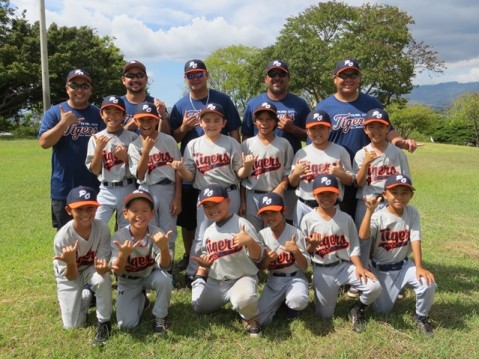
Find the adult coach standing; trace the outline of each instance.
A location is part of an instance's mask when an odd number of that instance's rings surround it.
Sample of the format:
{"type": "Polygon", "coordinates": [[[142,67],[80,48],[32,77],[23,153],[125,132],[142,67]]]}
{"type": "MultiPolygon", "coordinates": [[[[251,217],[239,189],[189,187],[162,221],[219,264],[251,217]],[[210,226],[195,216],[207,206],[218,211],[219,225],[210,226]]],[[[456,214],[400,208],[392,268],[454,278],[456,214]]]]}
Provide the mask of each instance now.
{"type": "MultiPolygon", "coordinates": [[[[278,124],[274,132],[278,136],[287,139],[290,143],[295,154],[302,146],[301,141],[305,141],[307,136],[305,130],[306,118],[310,111],[310,107],[305,100],[289,92],[288,87],[290,80],[290,74],[288,64],[281,60],[272,60],[267,65],[265,72],[264,81],[267,87],[267,91],[252,99],[248,103],[245,109],[243,119],[242,132],[243,140],[252,137],[257,134],[258,130],[253,121],[253,113],[257,106],[264,102],[272,102],[276,107],[279,120],[278,124]]],[[[287,210],[285,216],[288,221],[292,221],[293,214],[297,199],[293,189],[289,188],[285,193],[285,198],[287,210]]]]}
{"type": "MultiPolygon", "coordinates": [[[[364,131],[364,120],[368,111],[375,108],[383,108],[382,104],[375,98],[365,94],[360,91],[361,78],[361,70],[358,62],[352,59],[344,59],[339,62],[334,70],[333,79],[336,89],[336,93],[327,98],[318,104],[315,109],[323,110],[329,114],[332,126],[330,136],[330,141],[338,144],[346,148],[352,160],[357,151],[371,142],[364,131]]],[[[417,143],[411,139],[404,139],[392,128],[386,137],[394,146],[413,152],[417,149],[417,143]]],[[[354,214],[356,206],[355,191],[355,187],[347,186],[343,200],[341,204],[341,209],[349,214],[354,218],[354,214]]]]}
{"type": "Polygon", "coordinates": [[[99,108],[89,103],[89,99],[92,93],[92,81],[90,75],[85,70],[77,69],[68,73],[65,88],[69,99],[66,101],[52,107],[44,114],[39,132],[39,143],[43,149],[52,148],[51,201],[52,223],[53,227],[59,229],[71,219],[65,209],[67,196],[70,190],[81,185],[94,188],[98,191],[99,183],[95,175],[86,168],[85,164],[88,142],[91,136],[104,129],[105,125],[100,116],[99,108]]]}
{"type": "Polygon", "coordinates": [[[145,65],[137,60],[133,60],[125,64],[123,69],[122,82],[126,89],[126,94],[121,97],[125,101],[126,115],[124,122],[124,128],[133,131],[137,131],[137,126],[133,118],[136,113],[139,103],[146,101],[155,104],[160,118],[159,127],[159,131],[167,134],[171,134],[168,119],[168,112],[164,102],[153,97],[147,93],[146,88],[148,81],[148,77],[145,65]]]}
{"type": "MultiPolygon", "coordinates": [[[[170,124],[173,136],[177,142],[181,143],[180,148],[182,154],[183,154],[187,144],[192,140],[203,135],[203,130],[199,125],[199,119],[198,115],[201,109],[208,103],[215,103],[220,104],[223,108],[225,113],[226,125],[222,130],[222,134],[235,138],[240,143],[240,136],[239,129],[241,126],[241,120],[239,114],[230,97],[224,93],[208,88],[208,79],[209,75],[206,65],[202,60],[197,59],[193,59],[186,62],[184,66],[184,78],[189,90],[187,94],[176,102],[172,109],[170,117],[170,124]]],[[[192,184],[183,182],[182,193],[182,211],[178,217],[177,224],[182,227],[182,234],[185,250],[185,256],[177,265],[178,270],[182,270],[187,267],[189,259],[188,255],[194,238],[196,226],[196,199],[198,195],[197,190],[193,188],[192,184]]]]}

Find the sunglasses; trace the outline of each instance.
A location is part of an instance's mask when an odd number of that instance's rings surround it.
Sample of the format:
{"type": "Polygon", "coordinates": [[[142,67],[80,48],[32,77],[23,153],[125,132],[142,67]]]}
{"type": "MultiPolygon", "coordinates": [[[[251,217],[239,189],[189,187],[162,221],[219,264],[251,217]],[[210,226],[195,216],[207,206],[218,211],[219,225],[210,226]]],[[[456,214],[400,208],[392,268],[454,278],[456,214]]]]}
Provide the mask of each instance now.
{"type": "Polygon", "coordinates": [[[203,72],[190,73],[186,74],[185,77],[190,80],[195,79],[199,79],[203,78],[205,73],[202,71],[203,72]]]}
{"type": "Polygon", "coordinates": [[[131,73],[129,72],[124,74],[124,77],[131,79],[142,79],[146,77],[147,76],[143,73],[142,72],[138,73],[131,73]]]}
{"type": "Polygon", "coordinates": [[[344,73],[340,73],[336,75],[343,80],[348,79],[356,79],[360,77],[360,74],[356,73],[350,73],[348,74],[344,73]]]}
{"type": "Polygon", "coordinates": [[[268,77],[273,78],[277,76],[280,76],[278,77],[283,78],[287,76],[287,73],[283,71],[271,71],[267,73],[267,75],[268,77]]]}
{"type": "Polygon", "coordinates": [[[71,89],[76,90],[80,89],[85,91],[90,89],[91,87],[91,85],[87,83],[84,83],[80,84],[73,82],[71,82],[67,84],[71,89]]]}

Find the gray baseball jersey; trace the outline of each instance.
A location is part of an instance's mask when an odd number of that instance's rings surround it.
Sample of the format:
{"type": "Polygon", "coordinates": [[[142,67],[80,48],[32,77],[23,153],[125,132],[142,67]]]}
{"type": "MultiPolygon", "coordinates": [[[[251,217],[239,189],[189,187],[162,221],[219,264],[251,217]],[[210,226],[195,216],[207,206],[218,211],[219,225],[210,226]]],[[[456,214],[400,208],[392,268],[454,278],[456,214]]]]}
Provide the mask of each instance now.
{"type": "Polygon", "coordinates": [[[233,248],[234,235],[240,232],[244,224],[247,233],[260,245],[261,244],[256,231],[252,225],[245,219],[234,213],[226,222],[219,225],[216,223],[211,224],[205,231],[202,246],[204,255],[208,255],[214,261],[209,270],[209,277],[219,280],[234,280],[244,276],[253,276],[257,274],[258,270],[257,266],[249,256],[247,248],[243,247],[233,248]]]}
{"type": "MultiPolygon", "coordinates": [[[[296,195],[305,200],[315,200],[313,193],[313,181],[319,174],[328,173],[328,170],[331,165],[337,163],[340,159],[344,172],[352,173],[351,159],[345,148],[335,143],[330,143],[328,147],[324,150],[318,149],[311,144],[299,150],[294,157],[292,167],[292,171],[294,170],[297,164],[303,163],[307,164],[309,169],[313,173],[310,175],[302,175],[298,186],[296,190],[296,195]]],[[[340,192],[339,200],[342,200],[344,192],[344,185],[338,181],[340,192]]]]}
{"type": "Polygon", "coordinates": [[[108,225],[96,219],[92,223],[91,231],[87,241],[77,233],[73,226],[73,219],[64,225],[56,234],[54,240],[54,250],[56,256],[61,256],[64,247],[69,246],[74,246],[76,241],[78,241],[77,259],[78,277],[73,281],[68,280],[64,275],[66,268],[66,263],[59,260],[53,260],[54,271],[57,283],[58,297],[62,315],[63,324],[65,328],[72,328],[82,326],[85,322],[88,309],[88,305],[82,305],[82,292],[86,284],[89,283],[97,298],[97,309],[96,311],[97,319],[101,322],[109,321],[112,310],[112,296],[111,281],[109,273],[101,275],[97,273],[94,267],[94,262],[95,258],[109,260],[111,252],[110,245],[110,233],[108,225]]]}
{"type": "MultiPolygon", "coordinates": [[[[367,180],[365,185],[359,188],[356,195],[356,198],[361,199],[366,196],[384,192],[384,183],[389,176],[396,174],[403,174],[411,178],[407,157],[402,150],[389,143],[388,146],[381,156],[372,161],[368,170],[367,180]]],[[[357,173],[361,167],[365,157],[365,150],[363,148],[357,152],[354,158],[353,169],[354,173],[357,173]]],[[[370,143],[366,147],[369,152],[374,151],[370,143]]]]}
{"type": "Polygon", "coordinates": [[[186,168],[195,174],[193,186],[198,189],[204,188],[210,184],[218,184],[227,187],[238,183],[237,171],[243,166],[241,146],[236,140],[228,136],[223,135],[214,143],[209,141],[204,135],[189,142],[184,153],[184,164],[186,168]]]}
{"type": "Polygon", "coordinates": [[[121,144],[128,150],[128,146],[139,136],[135,133],[130,131],[124,130],[120,133],[109,133],[106,129],[89,138],[87,154],[85,162],[88,169],[91,170],[91,165],[96,147],[96,139],[100,136],[105,135],[111,138],[102,152],[102,170],[97,176],[99,181],[115,182],[134,177],[131,173],[127,164],[114,156],[114,152],[117,146],[121,144]]]}
{"type": "MultiPolygon", "coordinates": [[[[175,170],[167,164],[175,160],[181,160],[181,155],[176,142],[172,136],[159,132],[155,144],[149,153],[148,168],[142,181],[137,181],[141,184],[152,185],[167,179],[174,183],[176,182],[175,174],[175,170]]],[[[140,135],[134,142],[130,144],[128,151],[129,159],[129,165],[131,173],[136,177],[138,164],[142,151],[142,139],[140,135]]]]}
{"type": "Polygon", "coordinates": [[[288,140],[278,136],[270,143],[266,145],[256,136],[245,140],[241,145],[243,153],[246,155],[251,154],[258,157],[253,166],[251,174],[248,178],[242,180],[242,185],[247,189],[269,192],[275,189],[282,179],[290,173],[293,156],[293,150],[288,140]]]}

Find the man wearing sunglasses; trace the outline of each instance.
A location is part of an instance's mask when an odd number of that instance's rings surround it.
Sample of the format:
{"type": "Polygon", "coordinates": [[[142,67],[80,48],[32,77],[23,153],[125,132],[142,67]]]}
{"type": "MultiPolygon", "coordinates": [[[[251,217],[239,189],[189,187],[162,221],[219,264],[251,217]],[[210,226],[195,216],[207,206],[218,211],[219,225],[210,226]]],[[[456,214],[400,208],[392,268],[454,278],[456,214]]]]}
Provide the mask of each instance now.
{"type": "MultiPolygon", "coordinates": [[[[198,115],[201,109],[208,103],[216,103],[221,105],[224,109],[226,121],[226,125],[222,130],[222,134],[231,136],[240,142],[239,128],[241,127],[241,120],[238,112],[234,104],[229,96],[221,92],[208,88],[208,79],[209,75],[206,65],[202,60],[196,59],[191,59],[184,64],[184,78],[189,90],[187,94],[178,100],[173,107],[170,116],[170,124],[173,135],[177,142],[181,143],[180,148],[182,155],[187,145],[191,140],[203,135],[203,131],[199,124],[199,119],[198,115]]],[[[183,182],[182,193],[182,211],[178,217],[177,224],[182,227],[182,235],[184,243],[185,253],[184,257],[176,266],[178,270],[185,270],[188,264],[190,248],[195,235],[196,223],[196,201],[192,200],[198,196],[197,190],[193,188],[191,183],[187,183],[183,182]]]]}
{"type": "Polygon", "coordinates": [[[89,103],[92,92],[92,83],[90,75],[82,69],[78,69],[68,72],[65,88],[68,96],[68,100],[52,107],[44,114],[38,136],[41,147],[45,149],[52,148],[51,200],[52,223],[53,227],[59,229],[71,219],[65,209],[67,196],[70,190],[81,185],[99,190],[99,183],[95,175],[89,171],[85,165],[88,142],[91,136],[104,129],[105,125],[100,116],[99,108],[89,103]]]}
{"type": "Polygon", "coordinates": [[[145,65],[137,60],[133,60],[124,65],[122,77],[122,82],[126,89],[126,94],[121,97],[125,101],[126,114],[124,122],[124,128],[133,131],[137,131],[137,126],[133,118],[136,113],[139,103],[146,101],[155,104],[160,117],[159,126],[159,131],[167,134],[171,134],[168,118],[168,113],[164,102],[149,95],[146,89],[148,82],[148,78],[145,65]]]}

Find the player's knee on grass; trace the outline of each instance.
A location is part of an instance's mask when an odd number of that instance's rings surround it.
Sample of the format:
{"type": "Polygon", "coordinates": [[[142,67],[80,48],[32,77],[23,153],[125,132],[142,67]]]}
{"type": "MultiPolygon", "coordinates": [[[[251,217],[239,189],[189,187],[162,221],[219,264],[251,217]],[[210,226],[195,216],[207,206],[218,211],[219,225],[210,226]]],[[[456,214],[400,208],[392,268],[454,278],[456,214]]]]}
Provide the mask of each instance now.
{"type": "Polygon", "coordinates": [[[300,311],[306,308],[307,304],[308,306],[309,298],[308,293],[294,293],[292,294],[287,296],[285,302],[287,306],[291,309],[295,310],[300,311]]]}

